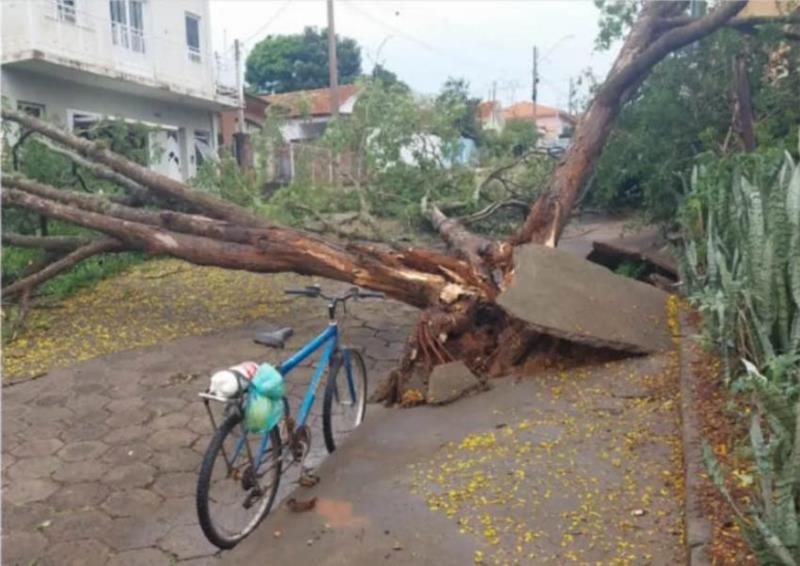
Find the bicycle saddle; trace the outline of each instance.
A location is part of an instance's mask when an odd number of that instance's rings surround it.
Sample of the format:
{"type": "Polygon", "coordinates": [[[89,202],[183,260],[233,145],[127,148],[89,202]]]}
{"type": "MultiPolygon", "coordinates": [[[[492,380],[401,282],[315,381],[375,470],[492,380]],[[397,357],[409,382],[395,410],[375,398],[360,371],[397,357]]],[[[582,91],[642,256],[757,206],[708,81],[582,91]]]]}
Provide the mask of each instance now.
{"type": "Polygon", "coordinates": [[[285,347],[285,343],[293,334],[293,329],[290,327],[285,327],[275,330],[258,332],[254,338],[254,342],[268,347],[281,348],[285,347]]]}

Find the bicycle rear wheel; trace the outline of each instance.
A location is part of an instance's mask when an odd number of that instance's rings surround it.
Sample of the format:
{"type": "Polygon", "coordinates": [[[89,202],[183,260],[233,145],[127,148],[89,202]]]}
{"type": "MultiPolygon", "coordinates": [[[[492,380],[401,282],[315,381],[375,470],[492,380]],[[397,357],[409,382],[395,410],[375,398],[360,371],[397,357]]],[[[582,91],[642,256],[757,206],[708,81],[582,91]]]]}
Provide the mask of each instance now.
{"type": "Polygon", "coordinates": [[[326,447],[330,454],[336,450],[336,443],[340,441],[362,423],[365,414],[367,390],[367,371],[363,357],[358,351],[351,349],[344,349],[342,353],[342,361],[333,367],[327,381],[323,407],[323,430],[326,447]]]}
{"type": "Polygon", "coordinates": [[[197,512],[201,528],[210,542],[222,549],[232,548],[252,531],[268,513],[275,499],[281,474],[281,440],[277,425],[269,434],[269,444],[260,465],[254,465],[263,439],[263,434],[247,434],[242,423],[242,415],[238,412],[227,417],[216,431],[206,452],[199,473],[196,497],[197,512]]]}

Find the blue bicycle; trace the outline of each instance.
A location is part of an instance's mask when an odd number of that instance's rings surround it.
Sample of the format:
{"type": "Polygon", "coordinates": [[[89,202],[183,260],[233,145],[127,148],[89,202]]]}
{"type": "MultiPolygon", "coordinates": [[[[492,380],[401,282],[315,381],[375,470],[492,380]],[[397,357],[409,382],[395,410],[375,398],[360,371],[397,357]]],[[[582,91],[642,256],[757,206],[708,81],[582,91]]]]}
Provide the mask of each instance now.
{"type": "MultiPolygon", "coordinates": [[[[302,464],[311,446],[311,434],[306,422],[323,375],[327,368],[327,379],[323,403],[323,433],[327,451],[334,452],[337,442],[362,423],[366,411],[367,373],[363,357],[359,352],[340,345],[337,312],[340,305],[344,310],[349,299],[384,298],[383,294],[354,287],[341,296],[328,296],[317,285],[298,290],[286,290],[287,294],[328,300],[329,325],[325,330],[275,368],[284,377],[315,352],[323,350],[295,419],[291,415],[288,400],[283,396],[283,421],[260,433],[249,433],[244,422],[249,380],[240,375],[236,392],[226,397],[208,390],[200,395],[203,399],[215,432],[201,464],[196,495],[197,513],[202,530],[210,542],[223,549],[231,548],[252,532],[273,506],[282,473],[294,464],[302,464]],[[223,417],[219,426],[209,405],[211,401],[224,403],[223,417]],[[281,429],[286,437],[285,442],[281,437],[281,429]]],[[[292,328],[283,328],[275,331],[258,333],[255,342],[271,348],[282,348],[293,333],[292,328]]]]}

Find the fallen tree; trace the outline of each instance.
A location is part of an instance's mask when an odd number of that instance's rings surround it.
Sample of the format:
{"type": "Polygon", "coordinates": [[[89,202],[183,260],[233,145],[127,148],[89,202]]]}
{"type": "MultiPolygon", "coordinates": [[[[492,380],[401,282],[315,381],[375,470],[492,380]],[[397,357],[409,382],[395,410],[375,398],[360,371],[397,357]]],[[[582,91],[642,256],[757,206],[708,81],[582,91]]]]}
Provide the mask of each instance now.
{"type": "MultiPolygon", "coordinates": [[[[514,276],[514,247],[531,242],[555,247],[583,182],[588,178],[621,106],[631,98],[652,67],[671,52],[717,30],[743,8],[744,2],[724,3],[704,17],[669,26],[659,24],[683,14],[689,2],[654,2],[644,5],[604,84],[576,127],[572,144],[558,165],[544,193],[535,201],[521,229],[506,242],[472,234],[461,221],[449,218],[433,204],[427,207],[433,225],[450,247],[450,254],[416,247],[392,247],[354,242],[340,243],[304,231],[272,224],[253,212],[159,174],[111,152],[101,143],[84,139],[20,112],[3,108],[2,117],[62,148],[60,153],[80,165],[88,159],[105,179],[126,178],[119,185],[136,199],[115,199],[51,187],[14,174],[3,173],[2,205],[25,209],[50,218],[79,225],[105,235],[89,242],[71,242],[54,261],[3,290],[28,297],[32,288],[84,258],[107,251],[139,250],[156,255],[169,255],[197,264],[267,273],[287,271],[330,278],[377,290],[423,310],[400,365],[380,395],[387,400],[418,398],[432,366],[460,358],[480,376],[506,373],[524,361],[527,355],[543,343],[538,334],[498,306],[496,299],[514,276]],[[142,206],[141,191],[160,200],[161,208],[142,206]]],[[[22,239],[8,235],[7,242],[21,245],[22,239]]]]}

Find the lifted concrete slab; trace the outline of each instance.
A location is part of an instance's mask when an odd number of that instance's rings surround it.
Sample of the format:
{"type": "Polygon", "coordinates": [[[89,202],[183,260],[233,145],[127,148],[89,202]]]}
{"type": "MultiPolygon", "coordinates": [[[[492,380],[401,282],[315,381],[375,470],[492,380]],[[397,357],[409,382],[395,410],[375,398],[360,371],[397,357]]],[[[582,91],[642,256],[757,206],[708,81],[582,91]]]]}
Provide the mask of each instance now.
{"type": "Polygon", "coordinates": [[[539,332],[587,345],[635,353],[648,353],[668,350],[672,345],[666,321],[666,294],[662,291],[640,282],[617,275],[605,268],[561,250],[535,245],[518,247],[515,256],[515,274],[513,282],[498,298],[498,303],[511,314],[525,321],[539,332]]]}

